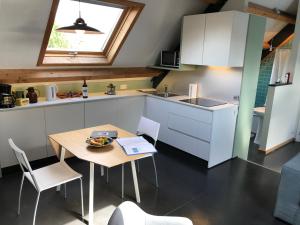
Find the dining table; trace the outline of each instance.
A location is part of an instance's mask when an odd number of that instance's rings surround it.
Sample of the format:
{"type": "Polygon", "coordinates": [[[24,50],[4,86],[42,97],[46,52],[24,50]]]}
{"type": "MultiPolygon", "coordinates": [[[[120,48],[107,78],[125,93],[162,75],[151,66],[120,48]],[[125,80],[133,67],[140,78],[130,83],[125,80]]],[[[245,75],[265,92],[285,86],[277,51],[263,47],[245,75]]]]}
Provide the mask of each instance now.
{"type": "Polygon", "coordinates": [[[118,135],[118,138],[135,137],[136,135],[111,124],[104,125],[98,126],[83,129],[75,130],[54,134],[48,136],[50,144],[61,162],[70,157],[76,157],[82,160],[89,162],[89,207],[88,224],[93,225],[94,223],[94,188],[95,164],[109,168],[131,162],[131,167],[135,192],[136,200],[140,204],[140,196],[137,175],[136,170],[135,161],[144,158],[145,154],[141,154],[130,156],[128,156],[120,145],[115,140],[109,145],[99,148],[91,147],[86,141],[94,131],[117,131],[118,135]]]}

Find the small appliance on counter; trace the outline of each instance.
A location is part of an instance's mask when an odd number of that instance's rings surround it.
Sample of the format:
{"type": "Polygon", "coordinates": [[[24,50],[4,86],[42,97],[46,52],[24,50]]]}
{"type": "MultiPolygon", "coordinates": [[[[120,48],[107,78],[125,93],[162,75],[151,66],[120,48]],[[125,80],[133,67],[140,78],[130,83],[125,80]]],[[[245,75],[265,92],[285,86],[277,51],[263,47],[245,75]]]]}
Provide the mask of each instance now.
{"type": "Polygon", "coordinates": [[[25,95],[27,96],[25,97],[29,99],[29,103],[31,104],[39,102],[38,101],[38,94],[34,91],[36,90],[39,94],[39,90],[34,88],[35,87],[30,87],[26,90],[29,92],[25,95]]]}
{"type": "Polygon", "coordinates": [[[11,93],[11,85],[7,84],[0,84],[0,108],[11,108],[15,107],[15,98],[11,93]]]}
{"type": "Polygon", "coordinates": [[[49,84],[51,85],[46,85],[45,88],[46,100],[49,101],[55,101],[56,99],[57,94],[58,90],[58,88],[56,84],[49,84]]]}
{"type": "Polygon", "coordinates": [[[116,86],[111,83],[111,85],[110,83],[107,87],[107,90],[105,94],[110,95],[116,95],[116,86]]]}

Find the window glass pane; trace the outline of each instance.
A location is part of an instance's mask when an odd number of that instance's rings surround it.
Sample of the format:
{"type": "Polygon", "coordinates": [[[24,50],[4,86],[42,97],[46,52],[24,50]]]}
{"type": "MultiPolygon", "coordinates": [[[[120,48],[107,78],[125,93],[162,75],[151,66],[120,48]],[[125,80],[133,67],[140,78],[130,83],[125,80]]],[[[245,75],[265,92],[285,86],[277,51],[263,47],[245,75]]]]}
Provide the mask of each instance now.
{"type": "Polygon", "coordinates": [[[58,50],[80,52],[80,51],[97,52],[102,52],[122,14],[123,9],[114,7],[88,3],[82,1],[80,5],[81,11],[81,16],[89,26],[98,29],[105,34],[89,34],[69,33],[65,33],[57,32],[56,29],[60,27],[68,26],[72,25],[79,16],[79,5],[78,1],[70,0],[60,0],[53,27],[50,37],[48,45],[47,50],[58,50]]]}

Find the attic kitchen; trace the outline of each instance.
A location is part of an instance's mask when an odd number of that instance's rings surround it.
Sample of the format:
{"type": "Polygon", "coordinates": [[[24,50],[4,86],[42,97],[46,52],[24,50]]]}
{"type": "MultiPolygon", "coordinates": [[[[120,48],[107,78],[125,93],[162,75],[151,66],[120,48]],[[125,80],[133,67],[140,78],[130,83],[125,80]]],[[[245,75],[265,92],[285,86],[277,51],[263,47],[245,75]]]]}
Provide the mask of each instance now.
{"type": "MultiPolygon", "coordinates": [[[[245,113],[252,113],[247,105],[250,101],[247,94],[259,68],[259,64],[265,24],[265,18],[237,10],[217,10],[204,13],[198,7],[205,5],[204,1],[186,0],[178,0],[178,10],[169,12],[170,0],[160,2],[163,6],[157,9],[158,1],[146,0],[131,1],[103,0],[59,0],[47,1],[47,8],[42,2],[30,0],[27,14],[35,13],[37,8],[44,8],[44,12],[38,12],[37,18],[44,18],[37,21],[31,38],[27,31],[23,47],[9,38],[13,31],[6,32],[7,48],[19,48],[18,57],[8,54],[0,68],[0,176],[4,179],[14,171],[18,171],[20,162],[12,148],[10,138],[24,151],[30,164],[38,165],[50,162],[72,162],[74,158],[86,162],[85,157],[65,147],[72,141],[63,142],[61,134],[77,136],[80,132],[99,127],[118,128],[118,133],[139,136],[138,129],[143,118],[159,124],[159,131],[152,145],[166,146],[173,158],[182,153],[180,160],[193,159],[210,171],[243,154],[243,150],[239,141],[244,140],[241,136],[250,134],[251,127],[244,129],[245,113]],[[153,10],[158,10],[158,17],[152,17],[153,10]],[[47,17],[43,16],[47,11],[47,17]]],[[[93,193],[97,191],[97,171],[94,172],[94,164],[101,166],[101,178],[105,173],[108,185],[112,176],[108,175],[113,163],[109,164],[101,164],[96,159],[89,161],[88,183],[89,199],[89,215],[88,220],[91,225],[97,216],[97,208],[93,193]]],[[[139,164],[135,170],[135,160],[125,160],[122,164],[122,199],[128,188],[124,180],[124,164],[130,161],[134,189],[133,194],[137,203],[141,203],[138,184],[140,182],[139,164]]],[[[6,1],[1,6],[5,8],[4,15],[11,13],[15,6],[6,1]]],[[[84,148],[91,154],[101,153],[101,148],[92,151],[88,142],[83,142],[84,148]]],[[[159,173],[152,153],[156,184],[158,189],[159,173]]],[[[21,26],[18,19],[12,21],[10,29],[21,26]]],[[[113,147],[121,145],[116,139],[110,143],[113,147]]],[[[103,155],[110,151],[108,147],[103,155]]]]}

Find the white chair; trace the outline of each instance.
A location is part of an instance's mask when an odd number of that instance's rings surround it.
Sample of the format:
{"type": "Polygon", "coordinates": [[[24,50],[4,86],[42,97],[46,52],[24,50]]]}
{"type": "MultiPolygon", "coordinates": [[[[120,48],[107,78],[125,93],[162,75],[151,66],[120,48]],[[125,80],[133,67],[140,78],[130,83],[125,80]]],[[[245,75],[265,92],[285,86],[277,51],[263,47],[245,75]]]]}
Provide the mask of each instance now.
{"type": "MultiPolygon", "coordinates": [[[[159,123],[149,119],[145,117],[141,117],[140,121],[139,122],[136,134],[139,135],[146,135],[152,138],[154,142],[153,144],[155,148],[156,146],[160,128],[160,124],[159,123]]],[[[143,158],[152,157],[153,164],[154,168],[155,175],[156,187],[158,187],[158,181],[157,170],[155,161],[154,154],[148,154],[143,158]]],[[[139,167],[139,162],[137,161],[138,168],[138,172],[140,170],[139,167]]]]}
{"type": "Polygon", "coordinates": [[[65,198],[66,196],[66,183],[78,179],[80,180],[81,202],[82,207],[81,209],[82,219],[84,215],[83,196],[82,179],[82,175],[76,172],[71,168],[64,162],[59,162],[39,169],[33,170],[32,169],[26,156],[25,152],[16,146],[11,138],[8,140],[9,144],[13,151],[18,161],[23,172],[20,188],[19,194],[18,207],[18,215],[20,215],[20,209],[22,190],[25,176],[30,183],[31,183],[38,193],[35,206],[33,218],[33,225],[35,225],[37,209],[41,192],[48,189],[64,184],[65,186],[65,198]]]}
{"type": "Polygon", "coordinates": [[[118,206],[113,213],[108,223],[108,225],[193,225],[192,221],[186,218],[182,217],[176,217],[158,216],[154,216],[146,213],[133,203],[127,201],[118,206]]]}
{"type": "MultiPolygon", "coordinates": [[[[145,117],[141,117],[138,126],[136,133],[138,135],[146,135],[153,139],[154,144],[153,142],[152,144],[154,145],[155,148],[157,142],[159,133],[160,125],[159,123],[149,119],[145,117]]],[[[155,161],[154,154],[148,154],[143,158],[152,157],[153,166],[154,166],[155,177],[156,187],[158,187],[158,181],[157,170],[155,161]]],[[[124,198],[124,164],[122,164],[122,198],[124,198]]],[[[137,166],[139,172],[139,163],[137,160],[137,166]]],[[[101,174],[103,177],[103,168],[101,168],[101,174]]],[[[107,169],[107,183],[108,181],[108,167],[107,169]]]]}

